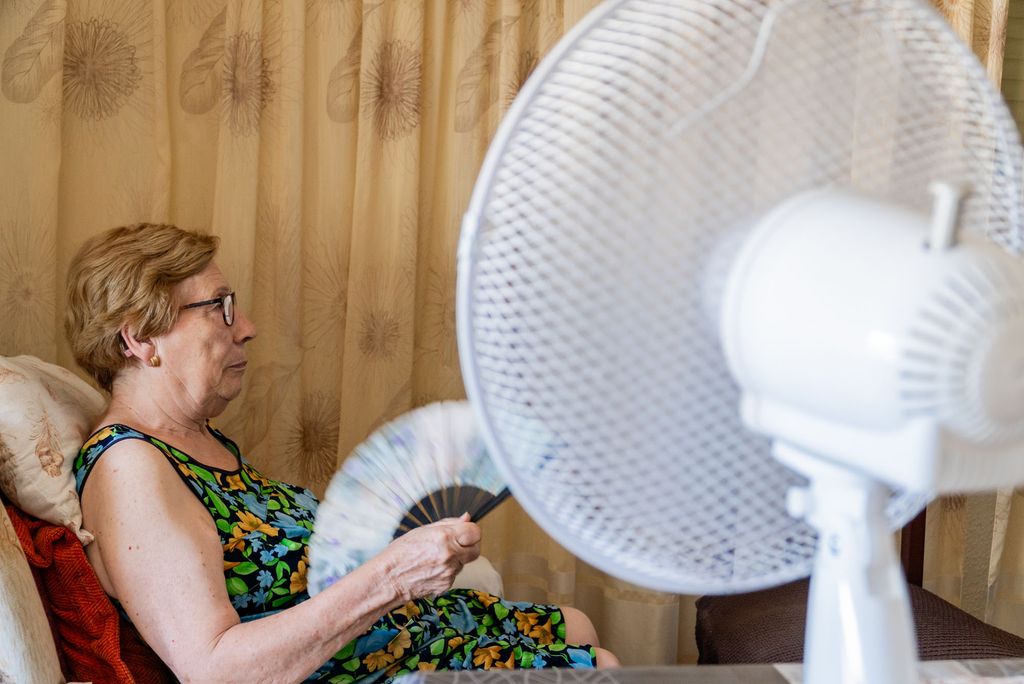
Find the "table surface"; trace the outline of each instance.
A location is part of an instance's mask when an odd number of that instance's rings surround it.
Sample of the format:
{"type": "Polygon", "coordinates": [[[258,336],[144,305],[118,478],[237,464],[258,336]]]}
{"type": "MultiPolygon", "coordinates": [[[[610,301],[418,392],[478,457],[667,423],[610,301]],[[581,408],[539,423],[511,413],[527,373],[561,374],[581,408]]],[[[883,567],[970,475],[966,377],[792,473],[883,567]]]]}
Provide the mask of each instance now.
{"type": "MultiPolygon", "coordinates": [[[[676,684],[680,682],[703,684],[799,684],[801,680],[801,664],[778,664],[776,665],[636,667],[607,670],[505,670],[421,673],[410,675],[401,679],[402,684],[639,684],[676,684]]],[[[967,684],[975,682],[997,682],[1001,684],[1024,684],[1024,659],[1007,660],[933,661],[919,663],[919,671],[922,684],[967,684]]]]}

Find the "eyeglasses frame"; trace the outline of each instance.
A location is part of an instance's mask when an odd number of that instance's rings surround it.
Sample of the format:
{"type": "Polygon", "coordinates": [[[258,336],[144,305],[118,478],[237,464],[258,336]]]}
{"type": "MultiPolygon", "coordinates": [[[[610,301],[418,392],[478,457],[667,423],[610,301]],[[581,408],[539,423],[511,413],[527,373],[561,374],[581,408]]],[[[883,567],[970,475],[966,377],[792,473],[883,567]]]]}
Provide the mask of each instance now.
{"type": "Polygon", "coordinates": [[[218,304],[222,304],[222,316],[225,324],[229,327],[233,326],[234,318],[234,309],[237,302],[235,298],[236,292],[232,291],[218,297],[188,304],[181,307],[182,310],[189,309],[218,304]],[[230,321],[229,318],[229,308],[226,303],[229,298],[231,300],[230,313],[230,321]]]}

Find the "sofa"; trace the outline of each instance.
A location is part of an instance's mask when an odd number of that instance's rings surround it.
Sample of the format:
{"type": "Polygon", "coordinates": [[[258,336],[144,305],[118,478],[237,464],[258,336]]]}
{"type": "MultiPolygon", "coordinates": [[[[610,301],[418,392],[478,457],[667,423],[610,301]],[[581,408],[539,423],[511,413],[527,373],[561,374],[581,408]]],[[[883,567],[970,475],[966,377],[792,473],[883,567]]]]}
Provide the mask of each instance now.
{"type": "MultiPolygon", "coordinates": [[[[94,540],[82,524],[82,512],[70,472],[75,455],[107,405],[104,396],[69,370],[26,356],[0,358],[0,629],[0,684],[50,684],[63,681],[162,684],[176,679],[108,599],[86,559],[84,547],[94,540]]],[[[485,558],[466,566],[456,579],[456,585],[502,594],[502,579],[485,558]]]]}
{"type": "MultiPolygon", "coordinates": [[[[803,657],[809,579],[799,581],[757,592],[724,596],[703,596],[697,602],[696,637],[700,664],[738,665],[743,664],[801,662],[803,657]]],[[[1024,658],[1024,639],[985,623],[923,588],[910,584],[908,590],[920,660],[964,660],[1024,658]]]]}
{"type": "MultiPolygon", "coordinates": [[[[700,664],[736,665],[803,661],[809,579],[804,579],[784,585],[750,593],[724,596],[704,596],[697,601],[696,636],[700,664]]],[[[923,588],[925,521],[926,512],[922,512],[902,529],[900,535],[900,559],[906,579],[912,617],[920,660],[962,660],[1024,658],[1024,638],[989,625],[923,588]]]]}

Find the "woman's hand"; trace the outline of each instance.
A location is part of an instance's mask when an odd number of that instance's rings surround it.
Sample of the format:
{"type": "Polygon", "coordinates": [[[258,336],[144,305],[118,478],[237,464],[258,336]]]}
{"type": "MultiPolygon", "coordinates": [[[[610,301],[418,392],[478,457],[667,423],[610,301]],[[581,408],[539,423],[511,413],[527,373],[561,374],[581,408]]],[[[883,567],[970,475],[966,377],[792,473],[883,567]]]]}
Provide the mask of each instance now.
{"type": "Polygon", "coordinates": [[[458,573],[464,565],[476,559],[480,553],[481,532],[479,526],[469,520],[468,513],[459,518],[448,518],[408,532],[391,543],[374,560],[380,564],[384,575],[394,588],[402,603],[418,598],[435,596],[449,589],[458,573]]]}

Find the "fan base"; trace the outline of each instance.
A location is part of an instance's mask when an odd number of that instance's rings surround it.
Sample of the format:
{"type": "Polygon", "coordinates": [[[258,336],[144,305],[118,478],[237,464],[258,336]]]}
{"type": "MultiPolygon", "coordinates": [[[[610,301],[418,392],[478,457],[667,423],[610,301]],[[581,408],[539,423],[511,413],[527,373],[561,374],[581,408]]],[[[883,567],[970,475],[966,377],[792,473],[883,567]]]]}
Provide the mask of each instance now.
{"type": "Polygon", "coordinates": [[[809,488],[791,490],[787,502],[792,515],[803,518],[818,531],[818,543],[810,590],[806,628],[804,681],[809,684],[909,684],[916,681],[916,647],[906,583],[899,565],[885,513],[889,492],[880,482],[778,442],[774,449],[777,459],[810,479],[809,488]]]}

